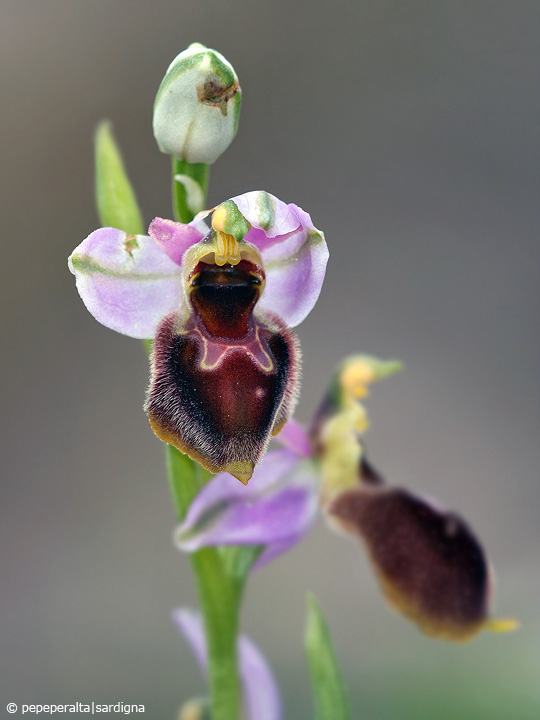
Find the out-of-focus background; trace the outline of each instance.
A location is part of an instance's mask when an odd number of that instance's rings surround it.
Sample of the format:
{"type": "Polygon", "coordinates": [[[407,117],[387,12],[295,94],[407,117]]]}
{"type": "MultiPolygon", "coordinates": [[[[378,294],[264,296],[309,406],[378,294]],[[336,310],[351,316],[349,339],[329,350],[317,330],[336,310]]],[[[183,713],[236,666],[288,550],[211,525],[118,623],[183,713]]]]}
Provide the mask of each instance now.
{"type": "Polygon", "coordinates": [[[519,617],[523,629],[508,636],[484,635],[469,645],[450,646],[429,639],[385,607],[360,545],[329,533],[322,523],[296,550],[251,579],[242,625],[269,657],[282,689],[288,719],[313,718],[302,646],[305,589],[314,591],[326,611],[350,690],[355,717],[364,720],[536,720],[540,719],[539,230],[540,4],[494,0],[338,0],[334,2],[218,0],[3,0],[0,9],[2,100],[2,404],[1,634],[2,638],[1,702],[144,702],[148,718],[172,719],[182,701],[205,690],[189,651],[168,618],[173,607],[196,603],[188,561],[172,547],[174,518],[163,467],[163,447],[150,431],[142,406],[148,365],[140,343],[102,328],[84,309],[66,265],[67,254],[98,225],[93,203],[93,129],[102,118],[111,118],[147,220],[170,214],[169,158],[159,153],[151,132],[152,100],[170,60],[194,40],[220,50],[235,65],[244,92],[238,138],[211,170],[210,205],[249,189],[265,189],[308,210],[327,238],[332,255],[320,302],[298,331],[304,354],[303,393],[297,417],[306,422],[317,405],[334,365],[346,354],[359,351],[403,360],[407,371],[376,386],[368,405],[373,424],[367,439],[371,459],[390,480],[436,497],[465,516],[485,542],[497,571],[496,614],[519,617]]]}

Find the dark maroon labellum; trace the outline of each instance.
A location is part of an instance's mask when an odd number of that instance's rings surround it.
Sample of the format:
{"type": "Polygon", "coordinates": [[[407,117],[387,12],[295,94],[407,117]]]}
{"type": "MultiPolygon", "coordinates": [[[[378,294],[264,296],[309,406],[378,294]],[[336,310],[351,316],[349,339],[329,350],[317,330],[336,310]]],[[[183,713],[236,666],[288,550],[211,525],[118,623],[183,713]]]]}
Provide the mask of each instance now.
{"type": "Polygon", "coordinates": [[[300,351],[294,336],[276,317],[256,317],[253,312],[265,276],[259,267],[246,259],[237,264],[221,266],[200,262],[191,274],[188,293],[193,312],[184,320],[175,312],[161,322],[154,344],[151,381],[145,405],[153,430],[160,438],[181,450],[213,472],[226,470],[244,482],[249,481],[255,465],[263,455],[271,434],[279,431],[290,415],[296,395],[300,351]]]}
{"type": "Polygon", "coordinates": [[[481,629],[487,619],[490,584],[489,566],[482,546],[466,523],[457,515],[439,509],[427,501],[403,489],[373,486],[358,487],[337,495],[327,511],[339,527],[348,532],[356,534],[364,540],[386,596],[395,607],[417,623],[426,633],[454,640],[468,639],[481,629]]]}

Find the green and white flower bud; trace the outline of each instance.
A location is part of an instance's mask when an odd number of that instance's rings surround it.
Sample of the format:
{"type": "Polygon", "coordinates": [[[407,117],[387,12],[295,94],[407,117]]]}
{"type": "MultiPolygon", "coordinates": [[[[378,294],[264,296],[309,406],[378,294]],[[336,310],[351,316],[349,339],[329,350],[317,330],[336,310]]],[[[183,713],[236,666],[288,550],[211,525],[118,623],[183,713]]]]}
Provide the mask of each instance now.
{"type": "Polygon", "coordinates": [[[221,54],[198,43],[194,43],[178,55],[169,67],[157,93],[154,107],[153,124],[154,135],[161,151],[192,164],[200,163],[211,164],[225,151],[237,132],[241,102],[241,91],[237,76],[232,66],[221,54]]]}

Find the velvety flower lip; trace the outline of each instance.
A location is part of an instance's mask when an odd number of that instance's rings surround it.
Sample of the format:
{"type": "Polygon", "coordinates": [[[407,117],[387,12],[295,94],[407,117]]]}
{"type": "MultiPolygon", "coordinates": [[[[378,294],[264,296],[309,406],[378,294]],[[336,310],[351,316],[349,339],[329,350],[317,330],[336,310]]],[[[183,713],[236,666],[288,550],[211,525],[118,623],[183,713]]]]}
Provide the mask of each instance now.
{"type": "MultiPolygon", "coordinates": [[[[240,635],[238,639],[238,648],[239,670],[243,690],[244,710],[243,720],[281,720],[282,716],[281,701],[278,686],[268,665],[263,655],[253,642],[246,636],[240,635]]],[[[182,607],[173,612],[173,621],[184,636],[191,648],[202,672],[206,674],[208,661],[205,637],[202,619],[199,613],[182,607]]]]}
{"type": "Polygon", "coordinates": [[[329,518],[341,529],[358,537],[364,541],[384,593],[390,604],[418,624],[425,633],[450,640],[468,640],[486,625],[491,593],[492,571],[480,543],[466,523],[456,513],[450,513],[428,499],[420,497],[402,488],[382,486],[356,487],[341,493],[331,503],[327,510],[329,518]]]}
{"type": "Polygon", "coordinates": [[[265,546],[254,566],[259,568],[289,549],[303,538],[315,520],[318,512],[317,481],[313,464],[289,449],[271,450],[256,469],[248,487],[242,487],[229,473],[221,473],[214,478],[202,489],[194,500],[183,523],[175,531],[176,544],[182,551],[193,552],[204,546],[243,545],[265,546]]]}
{"type": "MultiPolygon", "coordinates": [[[[278,433],[292,413],[297,397],[300,358],[298,344],[288,329],[274,319],[260,320],[251,316],[245,336],[239,340],[216,337],[207,331],[200,315],[183,325],[178,313],[172,313],[160,324],[153,347],[151,362],[151,378],[145,405],[151,427],[157,436],[187,454],[214,474],[225,470],[247,485],[257,464],[262,460],[272,434],[278,433]]],[[[218,302],[216,312],[227,311],[229,304],[218,302]]],[[[223,290],[210,283],[209,290],[215,295],[223,290]]],[[[246,282],[238,288],[241,294],[248,286],[246,282]]]]}

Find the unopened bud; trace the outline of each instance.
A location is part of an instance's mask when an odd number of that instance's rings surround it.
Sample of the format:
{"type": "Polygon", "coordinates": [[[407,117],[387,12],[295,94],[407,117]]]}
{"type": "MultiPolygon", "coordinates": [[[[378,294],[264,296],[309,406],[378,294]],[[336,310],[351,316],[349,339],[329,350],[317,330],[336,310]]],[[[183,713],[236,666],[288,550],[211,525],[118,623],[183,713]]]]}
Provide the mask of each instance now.
{"type": "Polygon", "coordinates": [[[221,54],[198,43],[194,43],[178,55],[169,67],[158,91],[154,107],[153,125],[154,135],[161,151],[192,164],[198,163],[211,164],[225,151],[235,136],[238,125],[241,102],[241,91],[237,76],[232,66],[221,54]]]}

